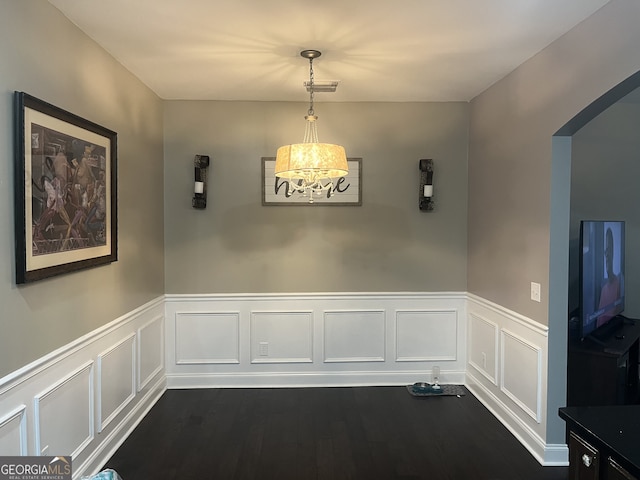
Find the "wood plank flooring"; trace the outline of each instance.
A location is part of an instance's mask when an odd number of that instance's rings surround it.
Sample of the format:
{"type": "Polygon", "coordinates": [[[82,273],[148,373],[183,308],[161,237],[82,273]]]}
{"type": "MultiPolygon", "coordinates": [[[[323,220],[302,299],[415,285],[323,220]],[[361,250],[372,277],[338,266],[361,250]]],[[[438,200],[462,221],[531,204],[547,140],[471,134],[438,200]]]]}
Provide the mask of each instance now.
{"type": "Polygon", "coordinates": [[[542,467],[531,455],[481,404],[473,395],[419,398],[411,396],[404,387],[335,387],[326,388],[168,390],[103,468],[114,468],[124,480],[214,479],[219,480],[246,479],[302,480],[378,479],[483,480],[563,480],[568,478],[568,467],[542,467]]]}

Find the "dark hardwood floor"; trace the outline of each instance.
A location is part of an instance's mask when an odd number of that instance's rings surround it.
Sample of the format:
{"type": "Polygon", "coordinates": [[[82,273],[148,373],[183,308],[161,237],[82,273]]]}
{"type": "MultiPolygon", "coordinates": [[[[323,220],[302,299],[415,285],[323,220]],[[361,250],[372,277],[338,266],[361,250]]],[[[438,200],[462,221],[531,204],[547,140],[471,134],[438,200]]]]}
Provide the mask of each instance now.
{"type": "Polygon", "coordinates": [[[296,480],[319,479],[393,479],[556,480],[568,478],[568,467],[542,467],[473,395],[419,398],[411,396],[404,387],[168,390],[104,467],[114,469],[124,480],[253,479],[296,480]]]}

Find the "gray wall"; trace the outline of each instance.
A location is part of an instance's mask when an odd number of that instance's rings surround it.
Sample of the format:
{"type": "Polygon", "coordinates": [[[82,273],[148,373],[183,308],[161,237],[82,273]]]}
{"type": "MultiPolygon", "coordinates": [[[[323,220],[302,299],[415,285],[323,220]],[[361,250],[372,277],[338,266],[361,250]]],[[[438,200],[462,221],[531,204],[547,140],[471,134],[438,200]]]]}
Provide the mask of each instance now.
{"type": "Polygon", "coordinates": [[[319,141],[344,144],[349,157],[363,158],[363,206],[355,207],[261,206],[261,156],[274,156],[279,145],[302,141],[307,104],[280,102],[228,102],[166,101],[165,106],[165,231],[166,293],[186,293],[283,292],[466,291],[466,280],[468,103],[317,103],[319,141]],[[207,210],[201,211],[191,208],[194,154],[208,154],[212,159],[207,210]],[[419,158],[434,158],[436,209],[432,213],[418,210],[419,158]]]}
{"type": "Polygon", "coordinates": [[[629,0],[615,0],[473,100],[471,108],[469,170],[469,291],[526,315],[544,324],[548,323],[549,240],[551,158],[551,139],[554,134],[586,106],[640,68],[640,30],[633,19],[640,13],[640,3],[629,0]],[[532,302],[529,297],[531,281],[542,282],[543,296],[541,303],[532,302]]]}
{"type": "Polygon", "coordinates": [[[640,103],[623,99],[598,116],[573,135],[572,152],[570,246],[570,309],[577,308],[579,300],[578,276],[579,256],[579,229],[581,220],[624,220],[626,224],[626,258],[625,287],[628,294],[626,299],[625,314],[633,318],[640,316],[640,298],[633,293],[640,291],[640,253],[636,247],[640,242],[640,190],[638,186],[638,179],[640,152],[640,103]]]}
{"type": "MultiPolygon", "coordinates": [[[[566,347],[568,280],[570,156],[552,154],[552,135],[596,99],[640,69],[640,30],[636,24],[640,14],[640,3],[634,0],[613,0],[603,8],[472,101],[470,127],[469,182],[468,290],[549,326],[549,374],[547,404],[549,413],[564,404],[566,383],[566,347]],[[531,280],[542,283],[542,302],[537,304],[529,299],[531,280]]],[[[546,443],[564,443],[563,423],[551,413],[548,418],[546,443]]]]}
{"type": "Polygon", "coordinates": [[[0,0],[0,29],[3,39],[0,43],[0,139],[0,262],[0,377],[113,320],[163,293],[163,238],[162,105],[159,99],[103,50],[90,40],[46,1],[34,0],[26,1],[0,0]],[[14,214],[13,185],[13,93],[18,89],[118,132],[119,222],[119,261],[114,264],[52,278],[23,286],[15,286],[13,219],[14,214]]]}

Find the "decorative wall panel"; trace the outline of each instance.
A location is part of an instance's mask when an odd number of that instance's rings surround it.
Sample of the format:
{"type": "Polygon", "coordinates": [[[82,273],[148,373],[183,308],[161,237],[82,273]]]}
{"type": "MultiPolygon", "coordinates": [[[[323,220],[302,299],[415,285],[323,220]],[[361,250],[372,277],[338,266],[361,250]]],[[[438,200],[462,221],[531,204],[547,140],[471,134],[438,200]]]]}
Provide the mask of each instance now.
{"type": "Polygon", "coordinates": [[[502,374],[501,387],[503,392],[510,398],[538,423],[541,421],[540,415],[541,387],[541,348],[503,328],[501,332],[502,341],[501,370],[502,374]]]}
{"type": "Polygon", "coordinates": [[[116,345],[97,356],[98,384],[97,398],[98,402],[98,432],[101,432],[116,415],[123,410],[134,397],[136,392],[135,373],[135,335],[131,334],[116,345]]]}
{"type": "Polygon", "coordinates": [[[282,311],[278,312],[255,311],[251,312],[251,363],[311,363],[313,359],[313,335],[312,324],[313,316],[311,311],[282,311]]]}
{"type": "Polygon", "coordinates": [[[34,400],[36,429],[36,451],[50,455],[62,454],[76,456],[83,450],[94,437],[94,401],[93,388],[94,362],[89,362],[67,377],[61,380],[36,396],[34,400]]]}
{"type": "Polygon", "coordinates": [[[2,456],[20,456],[27,455],[27,442],[26,419],[26,406],[22,405],[13,411],[7,413],[4,417],[0,418],[0,451],[2,456]]]}
{"type": "Polygon", "coordinates": [[[385,358],[385,311],[364,311],[352,310],[350,311],[333,311],[324,313],[324,362],[383,362],[385,358]]]}
{"type": "Polygon", "coordinates": [[[476,314],[469,314],[469,364],[489,380],[492,384],[497,385],[497,378],[496,369],[498,362],[498,334],[499,330],[496,323],[476,314]]]}
{"type": "Polygon", "coordinates": [[[181,313],[176,316],[176,363],[181,364],[234,363],[239,363],[239,315],[236,311],[229,313],[181,313]]]}
{"type": "Polygon", "coordinates": [[[455,361],[457,357],[457,342],[458,322],[456,310],[446,310],[396,311],[396,360],[400,362],[430,361],[432,362],[455,361]]]}
{"type": "Polygon", "coordinates": [[[164,316],[157,316],[143,324],[138,330],[137,336],[138,338],[138,391],[143,390],[164,368],[164,316]]]}

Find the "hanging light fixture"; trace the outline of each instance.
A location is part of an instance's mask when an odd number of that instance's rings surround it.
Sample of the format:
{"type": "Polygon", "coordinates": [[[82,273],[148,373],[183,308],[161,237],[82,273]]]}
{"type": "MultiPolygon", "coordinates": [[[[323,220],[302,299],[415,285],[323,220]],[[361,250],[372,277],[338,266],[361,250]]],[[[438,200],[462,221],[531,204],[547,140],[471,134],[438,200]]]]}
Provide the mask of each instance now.
{"type": "Polygon", "coordinates": [[[348,165],[344,147],[339,145],[320,143],[318,141],[316,122],[318,117],[314,113],[314,83],[313,60],[321,55],[321,51],[313,50],[304,50],[299,54],[310,61],[310,80],[306,87],[310,93],[310,104],[306,117],[306,125],[303,143],[282,146],[277,151],[275,170],[275,177],[288,179],[288,188],[289,194],[299,193],[309,197],[309,203],[313,203],[313,195],[333,194],[333,179],[348,175],[348,165]]]}

